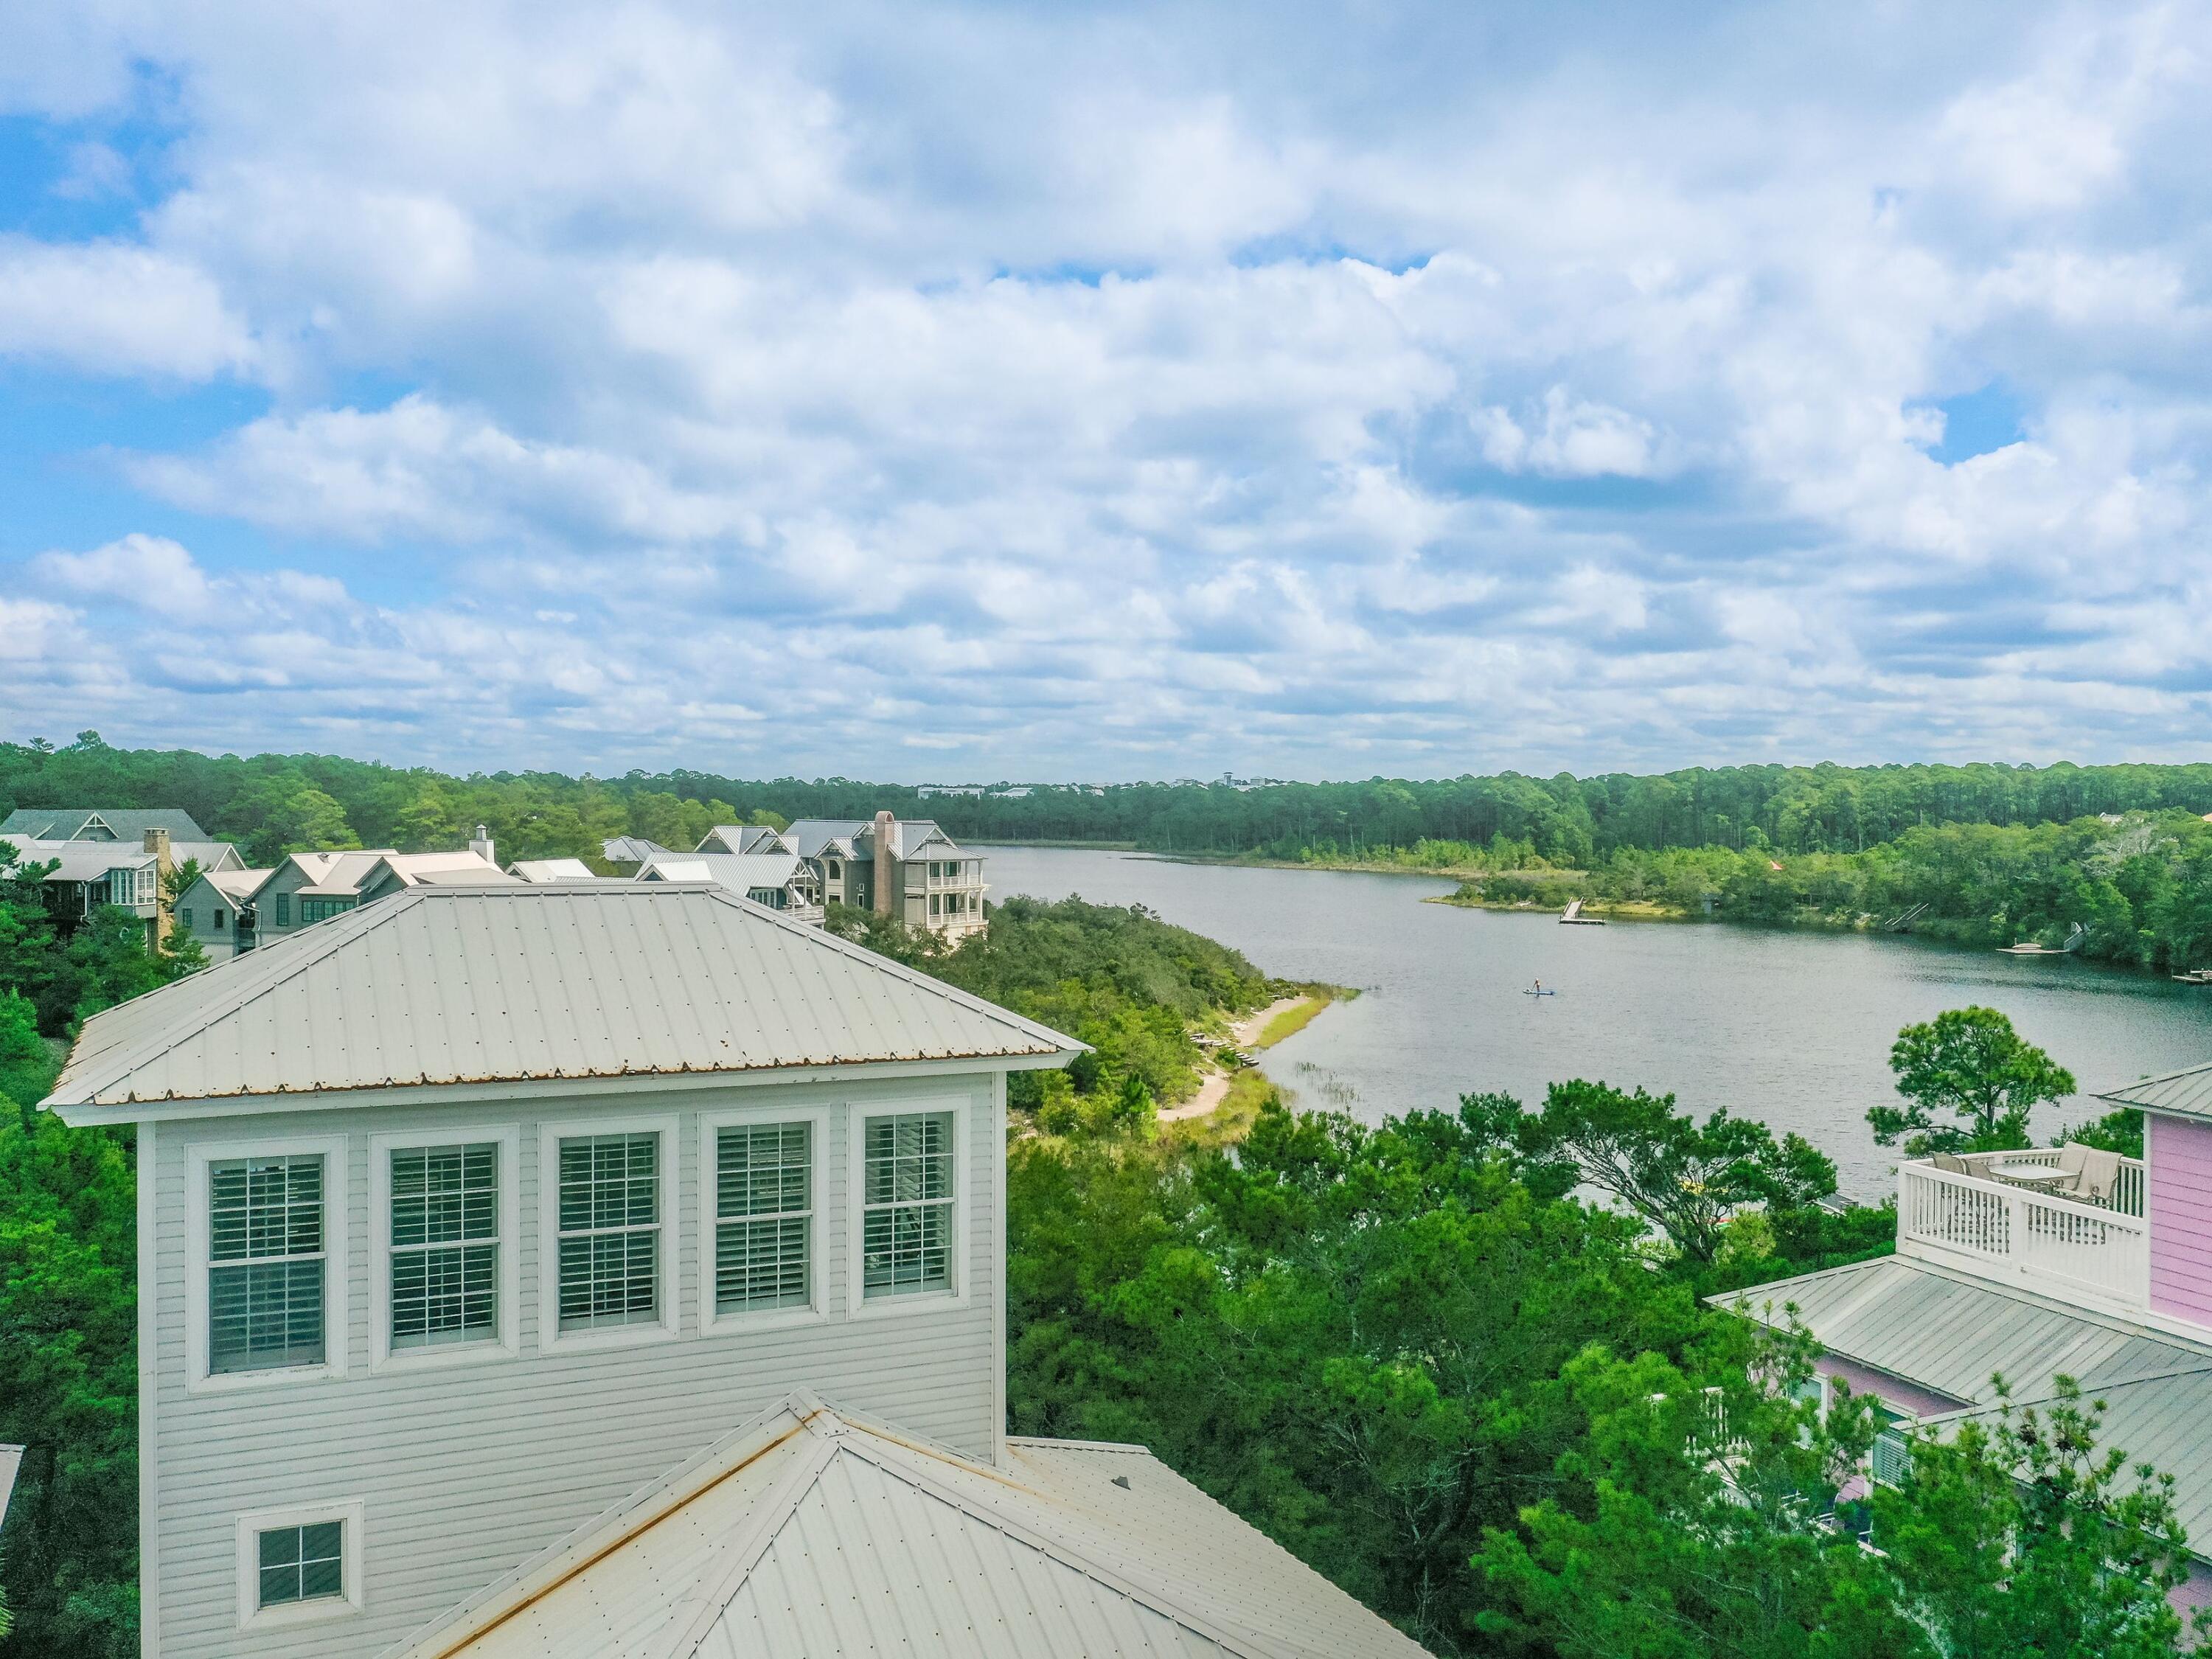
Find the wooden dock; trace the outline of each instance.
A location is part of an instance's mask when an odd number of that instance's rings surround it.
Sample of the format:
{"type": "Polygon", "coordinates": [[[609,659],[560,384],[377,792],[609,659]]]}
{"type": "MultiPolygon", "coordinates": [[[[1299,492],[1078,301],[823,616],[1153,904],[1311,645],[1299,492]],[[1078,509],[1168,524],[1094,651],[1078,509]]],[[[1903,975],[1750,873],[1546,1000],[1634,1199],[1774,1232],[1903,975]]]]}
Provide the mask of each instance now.
{"type": "Polygon", "coordinates": [[[1571,902],[1559,920],[1564,925],[1606,926],[1603,918],[1583,916],[1581,913],[1584,902],[1582,898],[1577,897],[1571,902]]]}

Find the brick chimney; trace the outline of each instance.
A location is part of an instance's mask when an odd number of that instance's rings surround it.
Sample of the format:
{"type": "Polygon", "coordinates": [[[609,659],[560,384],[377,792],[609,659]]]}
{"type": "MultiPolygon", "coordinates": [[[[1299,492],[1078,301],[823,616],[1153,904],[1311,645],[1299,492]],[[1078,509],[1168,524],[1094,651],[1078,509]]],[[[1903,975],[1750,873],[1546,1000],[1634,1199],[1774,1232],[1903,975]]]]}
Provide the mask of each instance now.
{"type": "Polygon", "coordinates": [[[167,886],[175,867],[169,830],[161,828],[149,828],[143,832],[143,850],[155,855],[157,874],[153,941],[157,949],[166,943],[173,925],[172,902],[167,886]]]}
{"type": "Polygon", "coordinates": [[[890,811],[880,811],[875,817],[873,823],[874,836],[874,912],[885,916],[901,914],[901,909],[895,908],[891,878],[896,866],[892,851],[892,844],[897,820],[890,811]]]}

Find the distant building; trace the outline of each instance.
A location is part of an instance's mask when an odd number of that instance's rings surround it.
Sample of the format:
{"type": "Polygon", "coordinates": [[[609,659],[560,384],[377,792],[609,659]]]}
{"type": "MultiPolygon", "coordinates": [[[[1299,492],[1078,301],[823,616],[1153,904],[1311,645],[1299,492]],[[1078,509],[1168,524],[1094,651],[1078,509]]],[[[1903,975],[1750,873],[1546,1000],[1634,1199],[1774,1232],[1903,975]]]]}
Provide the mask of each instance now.
{"type": "Polygon", "coordinates": [[[240,919],[250,905],[252,893],[272,874],[272,868],[247,869],[243,867],[203,872],[178,898],[174,910],[174,926],[197,940],[210,963],[225,961],[242,949],[252,949],[252,935],[250,923],[244,929],[245,944],[241,946],[240,919]]]}
{"type": "Polygon", "coordinates": [[[896,917],[911,927],[929,928],[953,942],[986,931],[984,860],[961,849],[935,823],[927,820],[902,821],[886,811],[870,820],[799,820],[783,836],[799,856],[814,866],[824,899],[896,917]]]}
{"type": "Polygon", "coordinates": [[[728,890],[806,925],[821,926],[825,916],[818,882],[811,866],[788,851],[740,854],[704,852],[661,854],[647,860],[635,873],[635,880],[668,882],[712,881],[728,890]]]}
{"type": "Polygon", "coordinates": [[[629,874],[653,857],[672,854],[675,851],[644,837],[623,836],[605,839],[602,844],[602,858],[611,866],[615,866],[619,873],[629,874]]]}
{"type": "Polygon", "coordinates": [[[599,879],[582,860],[574,858],[554,858],[550,859],[516,861],[507,866],[507,872],[521,881],[539,884],[599,879]]]}
{"type": "Polygon", "coordinates": [[[190,815],[179,811],[133,812],[105,809],[17,809],[0,827],[0,838],[16,847],[22,864],[53,864],[43,884],[47,903],[64,926],[73,926],[96,908],[107,905],[126,910],[144,924],[149,951],[156,948],[173,923],[164,887],[175,868],[195,860],[204,872],[237,872],[244,866],[234,845],[209,839],[190,815]]]}
{"type": "Polygon", "coordinates": [[[418,887],[520,884],[520,878],[498,868],[493,843],[480,825],[477,837],[465,851],[404,854],[387,848],[290,854],[271,869],[204,878],[178,901],[178,921],[191,930],[212,962],[222,960],[267,945],[366,904],[418,887]]]}
{"type": "Polygon", "coordinates": [[[702,838],[695,850],[702,853],[720,853],[745,854],[795,851],[785,839],[783,833],[763,824],[715,826],[702,838]]]}
{"type": "Polygon", "coordinates": [[[416,887],[328,923],[316,945],[226,964],[92,1017],[46,1106],[73,1126],[135,1124],[139,1189],[141,1650],[162,1659],[681,1659],[1061,1654],[1095,1659],[1419,1659],[1416,1644],[1137,1447],[1010,1437],[1006,1423],[1005,1155],[1008,1074],[1066,1065],[1079,1043],[827,934],[789,926],[714,887],[611,880],[586,886],[416,887]]]}

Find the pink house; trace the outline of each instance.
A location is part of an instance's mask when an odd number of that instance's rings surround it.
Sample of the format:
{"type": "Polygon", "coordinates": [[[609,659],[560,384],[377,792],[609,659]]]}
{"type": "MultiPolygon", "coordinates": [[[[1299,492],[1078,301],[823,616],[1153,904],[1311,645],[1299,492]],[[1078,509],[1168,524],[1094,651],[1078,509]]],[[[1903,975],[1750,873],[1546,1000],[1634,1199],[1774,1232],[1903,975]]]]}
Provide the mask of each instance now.
{"type": "Polygon", "coordinates": [[[2178,1601],[2212,1606],[2212,1464],[2203,1426],[2212,1420],[2212,1064],[2111,1090],[2100,1097],[2145,1113],[2145,1157],[2140,1160],[2075,1147],[1905,1162],[1899,1168],[1896,1254],[1747,1290],[1729,1302],[1751,1316],[1779,1324],[1793,1315],[1824,1345],[1820,1370],[1856,1394],[1873,1393],[1894,1417],[1930,1425],[1990,1409],[1997,1374],[2021,1405],[2051,1397],[2059,1376],[2069,1377],[2105,1401],[2106,1440],[2174,1477],[2182,1522],[2203,1553],[2178,1601]]]}

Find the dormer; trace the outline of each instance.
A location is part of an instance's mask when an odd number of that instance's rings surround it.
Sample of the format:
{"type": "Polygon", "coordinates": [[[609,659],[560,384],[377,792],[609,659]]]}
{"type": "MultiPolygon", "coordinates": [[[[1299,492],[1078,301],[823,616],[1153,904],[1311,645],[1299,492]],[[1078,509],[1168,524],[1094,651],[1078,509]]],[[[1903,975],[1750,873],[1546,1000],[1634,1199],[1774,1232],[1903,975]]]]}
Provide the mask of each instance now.
{"type": "Polygon", "coordinates": [[[1006,1073],[1064,1064],[1080,1047],[1053,1031],[704,884],[593,882],[463,888],[421,884],[90,1019],[47,1106],[71,1122],[138,1126],[143,1650],[173,1659],[376,1655],[800,1389],[818,1391],[988,1468],[1004,1456],[1003,1156],[1006,1073]]]}

